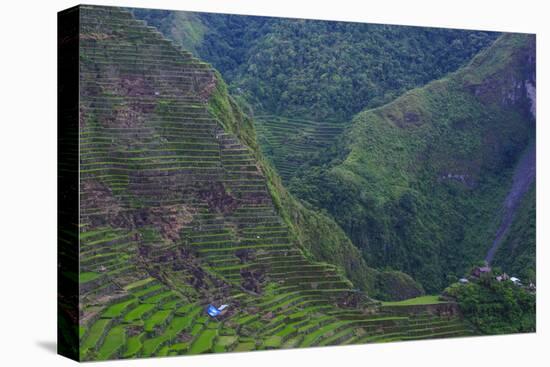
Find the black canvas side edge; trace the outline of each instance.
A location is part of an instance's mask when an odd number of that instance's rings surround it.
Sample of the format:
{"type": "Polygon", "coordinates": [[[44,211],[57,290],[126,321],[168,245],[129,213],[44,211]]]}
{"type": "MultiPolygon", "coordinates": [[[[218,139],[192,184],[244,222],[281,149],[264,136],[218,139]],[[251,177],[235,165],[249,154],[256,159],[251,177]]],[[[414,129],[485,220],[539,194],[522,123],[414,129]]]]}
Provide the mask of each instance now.
{"type": "Polygon", "coordinates": [[[57,104],[58,118],[57,126],[58,138],[58,167],[57,212],[58,225],[57,272],[58,304],[57,311],[57,353],[73,360],[79,360],[79,313],[78,309],[79,287],[79,158],[79,19],[80,7],[74,7],[58,13],[58,61],[57,66],[58,100],[57,104]]]}

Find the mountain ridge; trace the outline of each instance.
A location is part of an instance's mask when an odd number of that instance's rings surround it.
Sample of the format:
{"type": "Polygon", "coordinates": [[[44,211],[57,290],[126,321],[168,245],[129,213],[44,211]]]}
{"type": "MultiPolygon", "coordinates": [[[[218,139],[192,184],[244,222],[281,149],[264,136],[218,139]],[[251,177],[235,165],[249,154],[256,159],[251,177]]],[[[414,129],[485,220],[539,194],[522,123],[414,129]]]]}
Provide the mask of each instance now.
{"type": "Polygon", "coordinates": [[[489,241],[490,229],[478,227],[480,222],[493,228],[499,201],[490,198],[502,197],[505,184],[498,176],[502,171],[509,180],[511,168],[534,135],[534,124],[527,90],[529,84],[534,84],[534,38],[527,35],[504,35],[490,47],[475,57],[469,65],[441,79],[410,91],[384,106],[359,113],[341,139],[301,177],[294,177],[289,189],[306,201],[331,213],[357,246],[361,248],[369,266],[394,266],[411,274],[432,292],[448,282],[442,274],[440,259],[447,257],[445,269],[459,278],[469,262],[439,254],[440,248],[455,249],[471,262],[484,257],[481,250],[489,241]],[[461,230],[469,212],[480,216],[470,230],[461,230]],[[425,253],[412,263],[410,254],[416,248],[425,253]],[[416,264],[435,264],[420,275],[416,264]],[[472,197],[474,193],[483,207],[473,205],[472,197]],[[427,216],[428,208],[432,212],[443,216],[427,216]]]}
{"type": "MultiPolygon", "coordinates": [[[[335,244],[341,230],[323,215],[304,210],[281,186],[276,174],[261,161],[261,153],[254,146],[253,126],[228,94],[220,76],[209,66],[164,38],[156,29],[134,19],[128,10],[112,7],[80,6],[80,40],[79,185],[80,203],[78,244],[79,266],[78,348],[80,361],[332,345],[473,335],[478,332],[462,319],[455,303],[429,298],[413,308],[387,306],[355,288],[345,276],[342,268],[310,258],[307,247],[321,240],[335,244]],[[229,305],[221,317],[213,319],[204,312],[208,305],[229,305]],[[325,227],[329,232],[318,232],[316,226],[325,227]],[[291,227],[306,226],[298,233],[291,227]]],[[[350,266],[358,275],[363,260],[359,257],[350,266]]]]}
{"type": "Polygon", "coordinates": [[[332,143],[355,114],[364,109],[384,105],[410,89],[442,77],[467,62],[480,50],[487,47],[499,33],[457,30],[326,21],[315,20],[182,12],[170,12],[136,9],[133,14],[159,29],[168,37],[187,46],[190,40],[196,40],[191,46],[197,56],[212,63],[229,83],[231,93],[241,105],[253,113],[261,148],[277,169],[286,185],[303,164],[315,158],[318,152],[332,143]],[[201,33],[203,37],[182,37],[189,33],[187,29],[198,29],[191,34],[201,33]]]}

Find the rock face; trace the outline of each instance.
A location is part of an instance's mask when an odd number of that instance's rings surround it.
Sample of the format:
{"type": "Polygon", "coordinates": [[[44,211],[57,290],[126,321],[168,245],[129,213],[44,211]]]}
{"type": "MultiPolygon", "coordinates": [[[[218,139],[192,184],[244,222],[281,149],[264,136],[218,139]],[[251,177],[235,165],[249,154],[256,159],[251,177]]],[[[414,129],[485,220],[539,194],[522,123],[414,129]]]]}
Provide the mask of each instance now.
{"type": "Polygon", "coordinates": [[[494,54],[486,51],[477,56],[471,64],[472,68],[478,68],[475,73],[465,76],[466,87],[471,89],[476,96],[486,103],[498,103],[504,108],[517,106],[521,105],[521,109],[528,105],[528,111],[535,117],[536,64],[536,51],[535,37],[526,35],[522,36],[516,36],[506,35],[501,42],[509,47],[512,52],[501,55],[505,60],[494,59],[494,54]]]}
{"type": "MultiPolygon", "coordinates": [[[[290,240],[288,228],[276,210],[263,173],[247,146],[225,129],[209,110],[210,97],[219,81],[211,67],[175,46],[155,30],[136,20],[124,9],[87,6],[80,6],[80,131],[79,135],[80,177],[80,359],[85,360],[169,355],[363,342],[375,333],[382,340],[386,330],[392,330],[393,338],[429,337],[430,333],[409,334],[418,326],[413,313],[410,325],[401,318],[390,318],[380,323],[371,315],[377,313],[376,304],[366,296],[354,297],[353,307],[344,312],[339,306],[352,290],[352,285],[334,266],[309,260],[290,240]],[[228,311],[218,320],[208,320],[203,308],[209,304],[229,304],[228,311]],[[266,314],[271,321],[260,322],[266,314]]],[[[462,327],[440,332],[441,336],[467,335],[471,332],[456,319],[462,327]]]]}
{"type": "Polygon", "coordinates": [[[529,99],[531,107],[530,108],[530,112],[533,118],[536,119],[536,87],[533,83],[533,81],[525,81],[525,88],[527,95],[528,99],[529,99]]]}
{"type": "Polygon", "coordinates": [[[502,206],[502,215],[499,226],[495,234],[495,237],[489,249],[485,258],[486,262],[491,263],[505,236],[508,232],[516,216],[516,214],[525,196],[534,184],[536,176],[536,149],[535,144],[531,144],[525,151],[522,157],[516,166],[511,187],[507,194],[502,206]]]}

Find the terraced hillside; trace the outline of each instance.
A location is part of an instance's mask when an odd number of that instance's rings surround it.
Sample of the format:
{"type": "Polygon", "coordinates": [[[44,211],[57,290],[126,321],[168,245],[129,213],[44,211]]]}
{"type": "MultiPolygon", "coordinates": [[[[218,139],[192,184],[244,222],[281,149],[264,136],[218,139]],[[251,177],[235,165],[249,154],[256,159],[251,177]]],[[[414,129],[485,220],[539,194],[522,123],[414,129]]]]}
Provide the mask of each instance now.
{"type": "Polygon", "coordinates": [[[383,305],[358,292],[335,266],[310,260],[292,240],[287,226],[275,208],[261,165],[254,158],[252,150],[226,129],[210,111],[209,102],[219,80],[212,68],[174,45],[154,29],[135,19],[125,9],[81,6],[80,11],[80,290],[80,359],[84,360],[189,354],[388,341],[469,335],[474,332],[461,319],[454,304],[443,303],[427,306],[391,306],[383,305]],[[217,319],[208,318],[204,308],[209,304],[229,304],[228,311],[217,319]]]}
{"type": "Polygon", "coordinates": [[[343,123],[339,123],[332,121],[313,121],[296,118],[292,119],[271,115],[261,115],[255,116],[256,128],[259,138],[259,142],[265,155],[270,157],[280,176],[287,182],[303,164],[316,157],[320,151],[334,143],[335,139],[343,130],[345,126],[343,123]]]}
{"type": "Polygon", "coordinates": [[[441,77],[465,64],[478,52],[491,44],[499,35],[495,32],[387,25],[286,18],[146,9],[131,9],[134,15],[160,30],[165,36],[194,53],[198,57],[211,63],[219,70],[235,95],[258,114],[268,115],[256,119],[259,144],[286,182],[302,163],[322,151],[332,137],[362,109],[382,106],[409,90],[441,77]]]}

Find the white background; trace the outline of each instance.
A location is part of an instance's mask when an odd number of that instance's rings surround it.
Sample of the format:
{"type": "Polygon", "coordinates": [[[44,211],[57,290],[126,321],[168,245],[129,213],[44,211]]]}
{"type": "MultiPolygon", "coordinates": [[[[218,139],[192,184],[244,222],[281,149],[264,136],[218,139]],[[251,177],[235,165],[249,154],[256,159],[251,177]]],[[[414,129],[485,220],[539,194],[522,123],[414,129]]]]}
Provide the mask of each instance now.
{"type": "MultiPolygon", "coordinates": [[[[67,366],[75,363],[55,354],[56,326],[56,11],[78,4],[72,1],[50,0],[33,2],[20,0],[2,3],[0,57],[1,66],[0,151],[0,366],[67,366]]],[[[340,20],[537,33],[538,124],[537,217],[538,241],[538,334],[514,336],[486,337],[342,347],[168,358],[100,363],[106,366],[259,366],[393,366],[399,364],[410,366],[529,366],[548,365],[549,345],[548,267],[542,266],[549,261],[547,245],[549,238],[548,166],[542,166],[549,155],[548,115],[548,102],[549,28],[543,1],[469,1],[375,0],[351,1],[337,0],[328,2],[299,0],[243,1],[238,0],[152,1],[94,1],[95,4],[131,6],[340,20]]]]}

